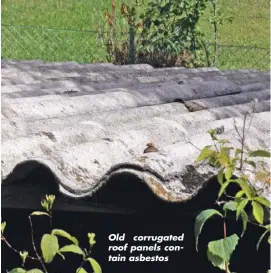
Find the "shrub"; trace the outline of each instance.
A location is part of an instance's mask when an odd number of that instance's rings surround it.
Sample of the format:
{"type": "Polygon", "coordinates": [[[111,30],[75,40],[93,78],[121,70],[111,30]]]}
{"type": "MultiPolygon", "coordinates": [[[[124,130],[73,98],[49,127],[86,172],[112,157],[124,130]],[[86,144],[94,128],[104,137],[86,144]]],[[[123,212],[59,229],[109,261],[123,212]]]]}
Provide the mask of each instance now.
{"type": "Polygon", "coordinates": [[[198,27],[198,23],[201,16],[207,5],[208,0],[184,0],[180,1],[176,0],[151,0],[146,4],[136,1],[135,4],[129,5],[122,3],[120,12],[128,27],[120,30],[121,34],[128,38],[123,41],[122,37],[117,36],[116,28],[117,24],[116,19],[116,4],[114,0],[112,2],[112,12],[106,11],[106,18],[109,28],[109,32],[107,40],[107,44],[108,60],[118,64],[129,64],[131,60],[136,63],[147,63],[155,67],[174,66],[201,66],[205,64],[204,46],[202,41],[203,35],[198,27]]]}
{"type": "Polygon", "coordinates": [[[227,139],[219,139],[215,130],[210,130],[209,133],[213,141],[213,146],[206,146],[201,152],[197,159],[197,162],[206,161],[218,170],[217,180],[220,185],[220,189],[218,193],[218,197],[216,202],[220,210],[212,209],[208,209],[201,212],[197,217],[195,223],[195,228],[196,248],[198,251],[198,238],[206,221],[212,217],[216,216],[220,217],[223,222],[223,238],[219,240],[209,242],[207,250],[207,255],[209,260],[215,266],[228,273],[230,273],[229,265],[231,256],[241,238],[246,231],[247,225],[249,223],[257,226],[263,230],[262,236],[259,239],[256,247],[257,251],[264,238],[268,236],[268,241],[270,245],[270,224],[264,223],[265,217],[270,218],[270,202],[266,198],[262,196],[262,192],[270,186],[270,174],[266,167],[264,160],[259,160],[265,158],[270,158],[270,152],[263,150],[259,150],[251,151],[245,142],[249,127],[246,128],[247,121],[249,115],[245,115],[244,121],[242,130],[239,130],[235,123],[235,129],[240,141],[240,147],[236,149],[232,147],[227,139]],[[227,219],[229,211],[233,211],[236,215],[236,220],[242,220],[243,228],[241,235],[233,234],[231,235],[227,234],[227,219]],[[230,184],[234,184],[238,186],[238,191],[234,196],[230,196],[226,191],[230,184]],[[255,189],[253,183],[261,182],[264,187],[260,190],[255,189]],[[252,218],[248,213],[250,208],[252,208],[252,218]]]}

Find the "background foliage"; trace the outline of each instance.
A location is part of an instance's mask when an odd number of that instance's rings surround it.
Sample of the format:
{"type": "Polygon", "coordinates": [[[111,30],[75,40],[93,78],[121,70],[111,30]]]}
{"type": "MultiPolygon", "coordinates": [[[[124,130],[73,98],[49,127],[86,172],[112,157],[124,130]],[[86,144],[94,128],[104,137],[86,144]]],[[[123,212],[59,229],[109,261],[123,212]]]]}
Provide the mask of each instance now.
{"type": "MultiPolygon", "coordinates": [[[[153,1],[147,0],[126,0],[122,1],[114,0],[99,1],[95,0],[60,0],[56,1],[48,0],[40,0],[38,6],[36,1],[30,0],[2,0],[2,58],[21,59],[41,59],[47,61],[65,61],[69,60],[84,63],[108,60],[108,32],[110,32],[106,12],[111,14],[112,6],[115,6],[115,42],[126,43],[126,51],[130,38],[129,25],[121,10],[122,4],[132,7],[138,4],[137,15],[144,13],[145,7],[153,1]]],[[[216,65],[223,69],[246,68],[269,69],[269,52],[270,20],[269,16],[270,4],[269,0],[247,0],[243,1],[235,0],[216,0],[218,16],[220,11],[224,18],[231,18],[231,22],[227,21],[218,26],[217,36],[218,40],[217,61],[216,65]]],[[[212,7],[212,1],[208,0],[208,6],[199,20],[198,29],[205,35],[210,55],[214,53],[214,38],[213,27],[210,23],[210,16],[213,12],[212,7]]],[[[179,1],[155,1],[160,4],[171,2],[176,6],[179,1]]],[[[183,1],[180,3],[188,3],[192,1],[183,1]]]]}

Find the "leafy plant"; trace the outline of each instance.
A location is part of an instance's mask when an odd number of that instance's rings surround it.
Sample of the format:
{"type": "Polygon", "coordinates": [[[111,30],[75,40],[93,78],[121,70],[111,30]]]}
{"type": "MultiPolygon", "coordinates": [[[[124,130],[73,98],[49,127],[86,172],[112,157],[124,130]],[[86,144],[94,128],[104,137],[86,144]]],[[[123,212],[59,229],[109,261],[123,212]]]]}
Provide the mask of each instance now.
{"type": "Polygon", "coordinates": [[[239,137],[241,147],[237,148],[232,147],[230,141],[226,139],[219,139],[216,130],[209,130],[208,132],[214,144],[204,147],[196,160],[197,162],[206,161],[218,170],[217,180],[220,185],[220,189],[218,193],[218,197],[216,202],[220,210],[212,209],[204,210],[196,217],[195,226],[196,249],[198,250],[198,239],[204,225],[207,220],[215,216],[220,218],[223,222],[223,238],[216,241],[209,242],[207,250],[207,256],[214,266],[218,267],[228,273],[230,272],[229,266],[231,256],[241,237],[245,234],[248,222],[263,229],[262,237],[261,235],[256,246],[257,251],[264,238],[268,237],[268,241],[270,245],[270,224],[264,224],[265,215],[270,217],[270,202],[262,194],[263,190],[270,186],[270,175],[263,160],[258,159],[270,158],[270,151],[260,150],[251,151],[245,143],[246,136],[249,128],[246,127],[248,115],[246,115],[243,123],[243,127],[240,131],[234,122],[235,129],[239,137]],[[236,221],[242,219],[243,228],[240,237],[236,234],[228,235],[226,221],[228,211],[233,211],[236,215],[236,221]],[[234,184],[238,186],[237,192],[233,197],[226,192],[230,184],[234,184]],[[261,180],[263,186],[261,190],[257,190],[253,184],[261,180]],[[248,208],[252,208],[252,216],[250,220],[248,212],[248,208]]]}
{"type": "MultiPolygon", "coordinates": [[[[143,29],[140,35],[140,43],[138,49],[139,52],[162,53],[168,57],[171,64],[187,65],[191,64],[195,65],[201,55],[199,52],[203,50],[201,40],[203,35],[198,28],[198,22],[206,7],[208,0],[184,0],[180,1],[160,0],[150,0],[144,12],[141,16],[143,23],[143,29]]],[[[168,62],[163,65],[168,65],[168,62]]],[[[197,66],[201,64],[203,63],[198,63],[197,66]]]]}
{"type": "Polygon", "coordinates": [[[215,66],[217,61],[219,33],[218,28],[226,22],[231,24],[232,20],[232,16],[225,15],[217,5],[218,0],[151,0],[147,1],[141,0],[137,0],[132,3],[122,2],[120,8],[117,5],[115,0],[112,0],[112,8],[111,12],[107,10],[105,15],[107,24],[109,28],[107,39],[107,57],[108,61],[118,64],[139,63],[148,63],[155,67],[181,66],[192,67],[198,67],[206,65],[211,66],[215,66]],[[212,28],[213,32],[214,48],[210,53],[209,43],[205,40],[204,31],[200,28],[199,21],[209,5],[211,13],[207,19],[212,28]]]}
{"type": "Polygon", "coordinates": [[[108,45],[107,49],[109,61],[119,64],[134,63],[148,63],[156,67],[181,65],[188,66],[201,66],[205,64],[205,57],[203,47],[203,34],[198,27],[198,23],[207,5],[208,0],[184,0],[180,1],[176,0],[151,0],[146,3],[143,0],[128,4],[123,1],[120,8],[120,15],[124,20],[126,27],[120,31],[126,38],[124,41],[118,38],[116,30],[117,25],[116,18],[117,9],[115,0],[112,0],[112,12],[106,11],[106,17],[107,25],[109,26],[108,45]]]}
{"type": "Polygon", "coordinates": [[[83,250],[79,245],[79,243],[76,237],[72,236],[67,232],[61,229],[52,229],[52,208],[55,201],[55,195],[46,195],[45,199],[40,202],[45,211],[33,211],[29,216],[29,220],[31,229],[32,245],[36,256],[30,256],[28,251],[20,251],[14,248],[8,241],[4,235],[4,233],[6,226],[6,222],[1,222],[1,240],[11,249],[20,256],[22,262],[21,267],[14,268],[8,273],[49,273],[45,265],[52,263],[55,257],[58,255],[65,261],[65,253],[71,253],[83,256],[82,259],[81,265],[77,268],[76,273],[88,273],[83,267],[86,263],[90,264],[92,268],[94,273],[102,273],[102,269],[97,261],[91,257],[91,252],[93,247],[96,243],[94,233],[88,233],[89,244],[89,248],[83,250]],[[43,235],[40,244],[41,254],[38,253],[34,239],[34,233],[32,221],[33,216],[44,216],[50,219],[51,232],[43,235]],[[25,261],[28,259],[37,261],[40,263],[41,269],[36,268],[32,269],[25,269],[25,261]],[[59,238],[65,238],[69,242],[67,245],[61,246],[59,244],[59,238]]]}

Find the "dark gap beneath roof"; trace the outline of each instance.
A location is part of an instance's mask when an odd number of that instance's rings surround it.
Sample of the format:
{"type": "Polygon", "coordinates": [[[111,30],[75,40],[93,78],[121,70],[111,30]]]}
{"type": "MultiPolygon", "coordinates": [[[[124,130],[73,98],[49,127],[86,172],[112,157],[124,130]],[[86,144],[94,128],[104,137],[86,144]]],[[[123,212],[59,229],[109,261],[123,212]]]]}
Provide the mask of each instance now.
{"type": "Polygon", "coordinates": [[[22,169],[27,167],[22,164],[16,167],[12,174],[8,178],[2,182],[2,207],[9,208],[22,208],[41,209],[40,200],[47,194],[56,194],[56,209],[71,211],[94,211],[114,213],[123,213],[128,214],[132,213],[146,214],[175,213],[182,214],[195,213],[204,207],[208,208],[213,205],[216,198],[216,193],[218,189],[218,183],[214,180],[210,181],[195,197],[184,203],[173,203],[165,201],[156,196],[148,186],[134,175],[128,173],[124,175],[115,175],[92,196],[81,199],[79,198],[75,199],[64,196],[59,191],[57,179],[49,168],[36,162],[31,162],[33,168],[21,178],[17,175],[23,173],[22,169]]]}

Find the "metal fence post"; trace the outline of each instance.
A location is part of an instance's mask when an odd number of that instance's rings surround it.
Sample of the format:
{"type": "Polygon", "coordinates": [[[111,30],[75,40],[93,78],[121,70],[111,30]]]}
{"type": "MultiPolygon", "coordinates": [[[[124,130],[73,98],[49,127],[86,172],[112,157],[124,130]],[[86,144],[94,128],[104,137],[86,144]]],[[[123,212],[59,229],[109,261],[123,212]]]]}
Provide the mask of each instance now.
{"type": "Polygon", "coordinates": [[[134,64],[135,62],[135,37],[134,26],[135,25],[131,24],[129,30],[129,58],[130,64],[134,64]]]}

